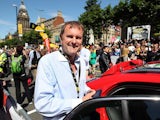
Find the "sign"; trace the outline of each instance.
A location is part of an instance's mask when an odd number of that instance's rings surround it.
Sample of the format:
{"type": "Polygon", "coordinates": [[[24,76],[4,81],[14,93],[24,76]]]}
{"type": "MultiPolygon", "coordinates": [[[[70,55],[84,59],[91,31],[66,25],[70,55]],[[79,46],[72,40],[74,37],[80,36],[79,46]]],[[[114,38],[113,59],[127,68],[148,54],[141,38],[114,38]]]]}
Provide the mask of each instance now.
{"type": "Polygon", "coordinates": [[[18,32],[19,36],[22,36],[23,33],[22,28],[22,24],[19,23],[18,26],[18,32]]]}
{"type": "Polygon", "coordinates": [[[127,32],[127,39],[135,39],[139,40],[146,39],[150,39],[150,35],[151,27],[150,25],[144,25],[140,26],[136,26],[128,27],[127,32]]]}
{"type": "Polygon", "coordinates": [[[51,50],[50,49],[50,42],[49,38],[45,38],[47,39],[44,39],[44,43],[47,48],[48,52],[49,54],[51,50]]]}

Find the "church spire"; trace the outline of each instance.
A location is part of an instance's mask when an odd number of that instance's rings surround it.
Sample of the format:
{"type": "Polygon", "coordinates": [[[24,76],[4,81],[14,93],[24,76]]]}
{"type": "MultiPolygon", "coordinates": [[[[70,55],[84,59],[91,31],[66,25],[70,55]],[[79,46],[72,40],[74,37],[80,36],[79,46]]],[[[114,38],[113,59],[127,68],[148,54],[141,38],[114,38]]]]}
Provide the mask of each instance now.
{"type": "Polygon", "coordinates": [[[19,24],[22,24],[22,34],[26,32],[27,31],[29,31],[30,25],[29,19],[30,20],[26,7],[24,3],[24,0],[21,0],[21,3],[19,8],[17,20],[19,24]]]}
{"type": "Polygon", "coordinates": [[[24,5],[24,0],[21,0],[21,4],[24,5]]]}

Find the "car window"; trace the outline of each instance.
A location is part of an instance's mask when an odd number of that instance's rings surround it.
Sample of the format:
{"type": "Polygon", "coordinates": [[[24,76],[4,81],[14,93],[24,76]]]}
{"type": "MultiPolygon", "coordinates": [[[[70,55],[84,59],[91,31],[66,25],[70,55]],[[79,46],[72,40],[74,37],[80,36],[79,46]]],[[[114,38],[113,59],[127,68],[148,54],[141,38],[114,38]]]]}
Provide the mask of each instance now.
{"type": "Polygon", "coordinates": [[[160,98],[158,99],[152,100],[153,97],[154,99],[154,96],[146,97],[148,96],[142,97],[138,97],[131,96],[127,97],[123,97],[101,98],[90,100],[92,101],[91,103],[87,102],[83,104],[80,105],[80,106],[73,110],[70,117],[63,119],[66,120],[101,120],[100,115],[98,110],[100,110],[106,108],[107,112],[106,111],[108,118],[109,116],[109,120],[156,120],[160,119],[160,98]],[[147,99],[150,98],[152,98],[151,99],[147,99]]]}
{"type": "MultiPolygon", "coordinates": [[[[117,86],[109,92],[106,96],[139,96],[149,95],[147,96],[154,95],[160,95],[160,86],[159,84],[143,83],[122,83],[118,85],[117,86]]],[[[127,102],[129,110],[130,117],[134,120],[141,120],[139,119],[143,116],[145,116],[146,118],[145,120],[150,120],[147,116],[152,116],[154,115],[150,115],[151,114],[154,113],[156,114],[156,112],[153,112],[154,109],[157,109],[157,106],[160,107],[160,103],[147,102],[143,101],[144,102],[136,101],[131,101],[127,102]],[[148,107],[148,111],[152,111],[147,114],[144,112],[145,110],[145,108],[143,108],[142,104],[147,107],[148,107]],[[135,113],[135,116],[139,116],[139,117],[134,119],[133,117],[135,113]],[[133,110],[137,109],[136,110],[136,111],[133,110]],[[140,109],[137,108],[139,107],[140,109]],[[140,106],[137,106],[138,105],[140,106]],[[138,115],[139,114],[141,115],[138,115]]],[[[106,110],[106,111],[111,119],[116,120],[123,120],[124,118],[122,116],[123,113],[121,112],[123,111],[122,108],[121,103],[117,104],[117,106],[112,107],[108,107],[106,110]]],[[[160,116],[158,116],[159,117],[160,119],[160,116]]],[[[152,119],[155,120],[157,119],[152,119]]]]}
{"type": "MultiPolygon", "coordinates": [[[[70,113],[74,114],[72,118],[69,118],[69,120],[100,120],[102,116],[106,116],[106,119],[108,116],[110,120],[156,120],[160,119],[160,101],[137,100],[136,100],[112,100],[114,101],[100,102],[96,102],[91,104],[87,106],[85,105],[77,108],[78,112],[72,112],[70,113]]],[[[147,97],[156,96],[160,96],[160,86],[159,84],[135,83],[121,83],[114,88],[108,93],[106,95],[106,99],[110,97],[116,98],[119,97],[127,97],[127,98],[131,96],[134,97],[149,96],[147,97]]],[[[93,101],[96,101],[96,99],[93,99],[93,101]]]]}
{"type": "Polygon", "coordinates": [[[135,83],[137,82],[133,83],[134,82],[130,83],[122,83],[117,85],[116,87],[112,88],[113,89],[109,91],[111,92],[106,93],[106,96],[110,96],[121,95],[127,96],[128,95],[160,95],[160,84],[156,83],[157,84],[145,83],[135,83]]]}
{"type": "Polygon", "coordinates": [[[159,115],[160,109],[159,111],[160,106],[160,102],[155,101],[143,100],[127,100],[129,101],[123,100],[125,101],[118,101],[112,102],[110,103],[115,105],[114,106],[108,107],[107,108],[107,112],[108,116],[110,119],[111,120],[156,120],[160,119],[160,113],[159,115]],[[115,102],[117,103],[119,104],[115,104],[115,102]]]}

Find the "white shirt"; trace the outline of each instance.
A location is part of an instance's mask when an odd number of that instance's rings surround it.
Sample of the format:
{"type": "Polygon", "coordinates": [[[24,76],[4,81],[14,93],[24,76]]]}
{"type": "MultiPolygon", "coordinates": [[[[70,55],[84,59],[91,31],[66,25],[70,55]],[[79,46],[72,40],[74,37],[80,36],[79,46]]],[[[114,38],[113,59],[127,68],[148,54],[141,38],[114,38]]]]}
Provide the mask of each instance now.
{"type": "Polygon", "coordinates": [[[82,48],[80,52],[80,56],[82,56],[85,61],[86,65],[86,68],[89,69],[89,64],[90,56],[90,52],[87,48],[83,47],[82,48]]]}
{"type": "Polygon", "coordinates": [[[79,68],[81,68],[79,84],[80,92],[79,96],[81,97],[77,99],[77,93],[75,83],[67,60],[59,51],[55,51],[42,57],[39,62],[37,70],[37,74],[36,78],[35,87],[34,99],[35,107],[44,117],[45,120],[62,120],[66,114],[72,110],[77,105],[82,102],[82,98],[87,92],[87,91],[91,89],[86,85],[86,75],[85,68],[86,70],[85,61],[79,57],[75,62],[76,67],[77,67],[76,77],[78,80],[79,72],[79,68]],[[78,66],[81,65],[81,67],[78,66]]]}
{"type": "MultiPolygon", "coordinates": [[[[34,51],[36,50],[31,50],[29,53],[29,63],[28,64],[30,69],[32,65],[32,60],[34,57],[34,51]]],[[[36,51],[37,58],[38,60],[41,56],[40,53],[36,51]]]]}

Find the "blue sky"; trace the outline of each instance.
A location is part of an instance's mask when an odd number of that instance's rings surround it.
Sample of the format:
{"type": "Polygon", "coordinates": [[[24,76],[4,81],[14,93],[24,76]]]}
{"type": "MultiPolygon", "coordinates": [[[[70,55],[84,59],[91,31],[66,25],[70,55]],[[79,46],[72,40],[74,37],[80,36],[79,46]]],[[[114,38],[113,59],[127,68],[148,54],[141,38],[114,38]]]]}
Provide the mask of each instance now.
{"type": "MultiPolygon", "coordinates": [[[[57,15],[57,11],[61,11],[65,21],[72,20],[78,20],[78,17],[85,11],[84,8],[86,5],[86,0],[24,0],[24,3],[27,9],[28,13],[30,17],[30,22],[31,22],[35,23],[38,17],[39,16],[44,18],[49,19],[56,16],[57,15]]],[[[3,39],[10,31],[10,33],[14,33],[16,30],[16,8],[11,5],[15,4],[19,7],[21,3],[21,0],[0,0],[0,39],[3,39]]],[[[119,0],[98,0],[101,1],[101,8],[103,8],[110,4],[113,6],[118,4],[119,2],[119,0]]]]}

